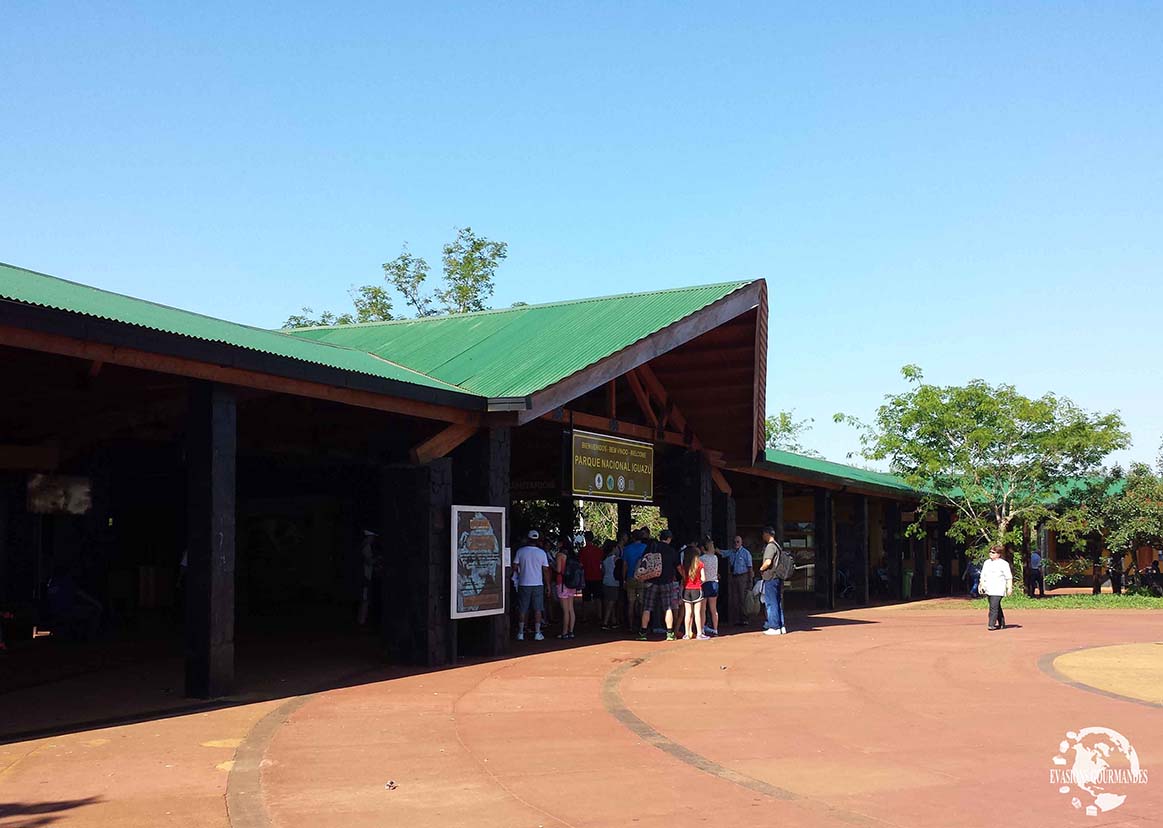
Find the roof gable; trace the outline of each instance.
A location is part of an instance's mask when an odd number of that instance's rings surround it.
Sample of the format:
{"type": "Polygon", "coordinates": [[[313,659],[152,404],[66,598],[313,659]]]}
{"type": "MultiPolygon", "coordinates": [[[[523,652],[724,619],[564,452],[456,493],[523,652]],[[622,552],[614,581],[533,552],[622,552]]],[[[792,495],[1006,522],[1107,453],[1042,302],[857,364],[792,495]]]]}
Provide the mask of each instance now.
{"type": "Polygon", "coordinates": [[[381,355],[475,394],[491,397],[518,397],[532,395],[699,311],[751,283],[731,282],[720,284],[623,295],[475,313],[359,325],[299,329],[292,333],[307,340],[343,345],[381,355]]]}

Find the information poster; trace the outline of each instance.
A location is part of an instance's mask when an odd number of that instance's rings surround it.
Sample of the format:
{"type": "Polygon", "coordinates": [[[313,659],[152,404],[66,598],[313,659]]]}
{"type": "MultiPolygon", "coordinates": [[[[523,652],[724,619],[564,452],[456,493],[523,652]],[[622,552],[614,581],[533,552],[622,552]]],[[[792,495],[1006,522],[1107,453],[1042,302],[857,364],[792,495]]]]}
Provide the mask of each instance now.
{"type": "Polygon", "coordinates": [[[576,430],[572,431],[572,495],[576,497],[641,502],[651,502],[653,498],[654,445],[650,443],[576,430]]]}
{"type": "Polygon", "coordinates": [[[501,614],[505,612],[504,563],[506,511],[504,507],[453,505],[451,523],[452,583],[451,618],[458,619],[501,614]]]}

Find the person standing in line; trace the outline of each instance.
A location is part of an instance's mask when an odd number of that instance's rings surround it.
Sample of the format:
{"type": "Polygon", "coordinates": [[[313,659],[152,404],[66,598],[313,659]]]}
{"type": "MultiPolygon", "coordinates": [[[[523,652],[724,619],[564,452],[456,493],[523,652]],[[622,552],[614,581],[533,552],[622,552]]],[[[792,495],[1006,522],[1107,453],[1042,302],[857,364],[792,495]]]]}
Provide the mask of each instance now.
{"type": "Polygon", "coordinates": [[[576,557],[576,552],[568,537],[564,537],[561,541],[557,555],[554,568],[556,579],[556,595],[560,602],[562,613],[562,632],[558,635],[558,639],[573,639],[576,622],[575,600],[579,597],[579,590],[569,585],[566,579],[567,568],[580,567],[580,563],[576,557]]]}
{"type": "Polygon", "coordinates": [[[1001,557],[1004,548],[999,545],[991,548],[989,552],[989,559],[983,563],[981,572],[980,589],[988,596],[989,604],[988,629],[992,631],[1005,628],[1004,612],[1001,606],[1002,598],[1012,594],[1013,578],[1010,564],[1001,557]]]}
{"type": "Polygon", "coordinates": [[[645,552],[650,539],[648,530],[644,527],[635,530],[632,534],[632,542],[624,547],[622,556],[624,568],[624,590],[626,595],[627,611],[626,621],[628,630],[633,630],[636,621],[647,608],[643,603],[643,596],[645,584],[635,578],[635,572],[642,556],[645,552]]]}
{"type": "Polygon", "coordinates": [[[601,562],[602,582],[602,629],[607,630],[616,629],[615,616],[620,597],[621,590],[617,574],[617,569],[620,561],[617,555],[617,545],[615,541],[609,540],[604,543],[604,556],[601,562]]]}
{"type": "Polygon", "coordinates": [[[639,634],[639,640],[646,640],[648,632],[651,612],[656,612],[665,625],[665,636],[668,641],[675,641],[674,626],[674,615],[680,601],[680,577],[684,577],[681,568],[679,552],[672,544],[673,535],[670,530],[662,530],[657,543],[650,544],[649,551],[658,553],[661,558],[661,574],[647,582],[643,597],[643,609],[639,634]]]}
{"type": "Polygon", "coordinates": [[[1034,550],[1031,554],[1030,559],[1030,593],[1032,598],[1036,589],[1041,597],[1045,597],[1045,589],[1042,565],[1042,558],[1038,551],[1034,550]]]}
{"type": "Polygon", "coordinates": [[[539,546],[540,536],[538,530],[530,530],[514,557],[514,564],[517,571],[517,581],[519,620],[516,637],[518,641],[524,640],[527,617],[531,608],[534,616],[534,640],[539,641],[545,640],[541,629],[545,598],[549,591],[549,561],[545,550],[539,546]]]}
{"type": "Polygon", "coordinates": [[[592,531],[587,531],[575,537],[575,545],[580,546],[578,555],[584,570],[585,584],[583,601],[591,607],[587,612],[591,620],[602,618],[602,584],[603,578],[602,571],[603,549],[594,544],[594,537],[592,531]]]}
{"type": "Polygon", "coordinates": [[[764,596],[767,618],[764,628],[765,635],[782,635],[786,634],[782,604],[782,592],[783,580],[775,576],[775,566],[782,552],[775,538],[775,531],[773,527],[767,526],[762,529],[762,535],[765,545],[760,571],[764,586],[764,596]]]}
{"type": "Polygon", "coordinates": [[[693,637],[699,640],[707,640],[708,636],[704,633],[704,610],[705,604],[703,594],[705,568],[701,558],[701,550],[697,544],[691,543],[686,547],[683,560],[683,586],[682,599],[684,607],[684,641],[693,637]]]}
{"type": "Polygon", "coordinates": [[[728,607],[731,623],[737,626],[746,626],[748,622],[744,610],[746,593],[752,588],[754,575],[752,553],[744,546],[742,537],[737,535],[733,540],[733,549],[728,556],[730,578],[729,583],[730,589],[728,607]]]}
{"type": "Polygon", "coordinates": [[[704,605],[704,619],[703,630],[708,635],[717,635],[719,626],[718,600],[719,588],[719,555],[711,536],[704,536],[701,541],[702,553],[700,557],[704,568],[704,577],[702,592],[705,600],[704,605]]]}

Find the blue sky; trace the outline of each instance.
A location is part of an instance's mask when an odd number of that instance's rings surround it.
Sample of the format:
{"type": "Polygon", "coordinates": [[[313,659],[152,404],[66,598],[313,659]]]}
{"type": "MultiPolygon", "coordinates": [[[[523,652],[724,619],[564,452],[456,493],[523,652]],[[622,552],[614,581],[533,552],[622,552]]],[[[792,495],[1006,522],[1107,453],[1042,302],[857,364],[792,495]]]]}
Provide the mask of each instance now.
{"type": "Polygon", "coordinates": [[[372,282],[404,243],[437,266],[440,247],[463,224],[511,246],[498,278],[497,306],[755,277],[768,279],[772,311],[768,406],[816,419],[807,442],[838,461],[857,447],[854,433],[829,421],[836,410],[868,417],[885,392],[900,389],[899,366],[919,362],[933,382],[1008,381],[1030,395],[1054,390],[1091,409],[1120,409],[1136,442],[1120,459],[1153,459],[1163,435],[1163,162],[1163,5],[1155,3],[887,4],[680,3],[298,4],[9,2],[0,6],[0,260],[237,321],[275,327],[301,305],[342,310],[349,285],[372,282]]]}

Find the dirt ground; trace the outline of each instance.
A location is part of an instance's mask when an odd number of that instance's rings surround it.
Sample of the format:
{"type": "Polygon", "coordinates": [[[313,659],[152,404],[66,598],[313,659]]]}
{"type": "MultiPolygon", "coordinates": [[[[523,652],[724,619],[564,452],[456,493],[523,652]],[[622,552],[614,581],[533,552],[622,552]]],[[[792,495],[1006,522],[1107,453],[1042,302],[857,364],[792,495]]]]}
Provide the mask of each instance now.
{"type": "MultiPolygon", "coordinates": [[[[340,689],[171,715],[134,723],[0,744],[0,827],[20,826],[303,826],[492,826],[496,827],[763,825],[798,826],[1149,826],[1163,813],[1163,706],[1152,702],[1152,677],[1163,662],[1163,622],[1156,612],[1012,611],[1005,631],[988,632],[982,614],[951,605],[918,612],[912,605],[790,617],[786,637],[766,637],[754,629],[709,641],[643,642],[580,636],[568,648],[531,640],[516,645],[512,658],[411,675],[371,675],[340,689]],[[1110,784],[1108,792],[1127,797],[1118,808],[1086,815],[1096,793],[1051,780],[1055,755],[1078,756],[1072,734],[1095,726],[1125,735],[1148,778],[1110,784]],[[1086,656],[1073,651],[1132,644],[1086,656]]],[[[48,690],[56,700],[84,691],[90,676],[48,690]]],[[[1115,770],[1128,764],[1118,749],[1106,761],[1115,770]]],[[[16,710],[0,695],[8,727],[16,710]]]]}

